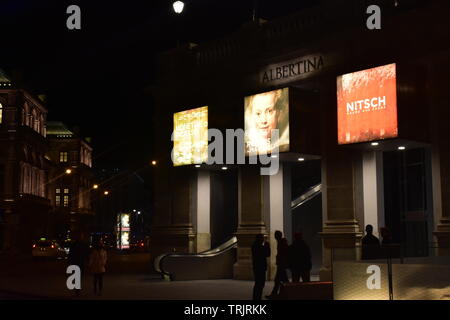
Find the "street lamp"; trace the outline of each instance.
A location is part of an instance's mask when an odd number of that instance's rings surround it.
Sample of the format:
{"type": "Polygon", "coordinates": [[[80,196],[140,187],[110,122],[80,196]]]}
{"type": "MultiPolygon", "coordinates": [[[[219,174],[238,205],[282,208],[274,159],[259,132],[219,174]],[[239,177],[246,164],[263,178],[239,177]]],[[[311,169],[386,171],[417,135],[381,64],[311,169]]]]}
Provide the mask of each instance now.
{"type": "Polygon", "coordinates": [[[184,2],[180,1],[175,1],[173,4],[173,8],[175,12],[175,13],[180,14],[181,14],[184,8],[184,2]]]}

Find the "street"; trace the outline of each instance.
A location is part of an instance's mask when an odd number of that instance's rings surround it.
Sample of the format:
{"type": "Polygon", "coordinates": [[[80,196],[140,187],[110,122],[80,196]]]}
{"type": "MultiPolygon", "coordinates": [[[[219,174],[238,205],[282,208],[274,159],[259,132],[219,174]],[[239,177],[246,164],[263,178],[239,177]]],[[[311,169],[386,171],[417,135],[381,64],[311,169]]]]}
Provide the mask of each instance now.
{"type": "MultiPolygon", "coordinates": [[[[150,257],[147,253],[124,254],[109,253],[106,273],[104,277],[104,287],[102,296],[95,296],[93,292],[92,277],[89,273],[82,278],[82,292],[78,298],[73,291],[67,289],[66,284],[67,276],[66,272],[67,260],[34,260],[29,256],[0,256],[0,300],[7,300],[74,299],[89,300],[244,300],[251,299],[253,285],[253,281],[241,281],[228,279],[220,280],[179,281],[173,282],[162,280],[159,274],[151,274],[150,257]]],[[[273,284],[267,281],[264,294],[269,294],[273,284]]]]}

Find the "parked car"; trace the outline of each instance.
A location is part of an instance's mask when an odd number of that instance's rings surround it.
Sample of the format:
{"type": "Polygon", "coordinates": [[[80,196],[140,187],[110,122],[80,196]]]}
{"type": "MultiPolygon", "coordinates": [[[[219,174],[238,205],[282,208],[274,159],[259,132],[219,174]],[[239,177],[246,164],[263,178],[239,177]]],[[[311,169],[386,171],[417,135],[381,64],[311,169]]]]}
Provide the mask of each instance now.
{"type": "Polygon", "coordinates": [[[47,240],[46,238],[42,238],[32,245],[32,258],[48,258],[63,259],[67,257],[67,253],[65,249],[60,246],[56,241],[52,240],[47,240]]]}

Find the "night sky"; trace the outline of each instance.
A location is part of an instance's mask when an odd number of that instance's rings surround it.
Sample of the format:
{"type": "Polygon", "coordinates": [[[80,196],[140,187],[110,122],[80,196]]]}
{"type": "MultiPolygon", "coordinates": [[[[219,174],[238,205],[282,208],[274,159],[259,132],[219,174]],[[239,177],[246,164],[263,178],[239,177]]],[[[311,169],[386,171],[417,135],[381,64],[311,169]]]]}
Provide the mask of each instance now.
{"type": "MultiPolygon", "coordinates": [[[[253,0],[197,0],[183,1],[187,4],[182,15],[174,14],[171,0],[122,1],[36,0],[1,0],[0,5],[0,25],[1,29],[0,66],[22,87],[36,94],[47,95],[48,120],[62,121],[70,126],[79,126],[83,135],[93,139],[94,155],[94,166],[98,168],[140,168],[149,164],[152,157],[152,103],[150,98],[144,94],[144,88],[155,81],[155,56],[162,51],[175,47],[178,41],[200,43],[220,37],[237,29],[252,18],[253,0]],[[66,8],[73,3],[81,7],[81,30],[67,30],[66,25],[66,8]]],[[[259,0],[259,16],[269,20],[315,4],[318,0],[259,0]]]]}

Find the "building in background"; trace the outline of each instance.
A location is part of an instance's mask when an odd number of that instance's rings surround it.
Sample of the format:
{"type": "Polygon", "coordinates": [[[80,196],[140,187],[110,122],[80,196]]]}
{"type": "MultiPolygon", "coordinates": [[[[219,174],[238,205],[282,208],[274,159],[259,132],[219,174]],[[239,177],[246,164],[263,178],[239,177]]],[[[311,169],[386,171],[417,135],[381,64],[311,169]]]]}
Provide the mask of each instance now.
{"type": "Polygon", "coordinates": [[[48,197],[52,205],[53,209],[51,214],[53,223],[52,228],[53,233],[58,237],[66,237],[68,231],[72,232],[76,231],[91,232],[91,227],[93,222],[94,212],[92,208],[92,202],[91,195],[94,190],[93,172],[92,165],[92,148],[89,142],[90,138],[84,138],[79,134],[78,130],[70,130],[63,122],[49,122],[47,124],[47,136],[49,147],[48,155],[53,164],[49,177],[48,188],[48,197]]]}
{"type": "Polygon", "coordinates": [[[46,139],[46,127],[47,109],[43,106],[42,102],[24,90],[15,87],[13,83],[0,71],[0,220],[0,248],[7,250],[24,250],[31,249],[31,242],[35,239],[48,233],[50,202],[47,198],[47,190],[48,172],[51,164],[46,155],[48,148],[48,143],[46,139]]]}

